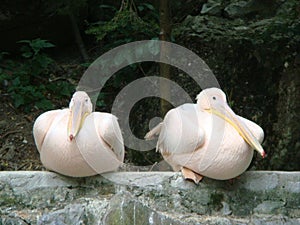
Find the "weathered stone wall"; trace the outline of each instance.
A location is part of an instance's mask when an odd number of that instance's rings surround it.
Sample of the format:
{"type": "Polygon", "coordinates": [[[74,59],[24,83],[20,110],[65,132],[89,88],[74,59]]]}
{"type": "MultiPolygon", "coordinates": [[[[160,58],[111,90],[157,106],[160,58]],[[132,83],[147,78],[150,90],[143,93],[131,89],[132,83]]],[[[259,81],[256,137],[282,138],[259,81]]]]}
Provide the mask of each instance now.
{"type": "Polygon", "coordinates": [[[300,172],[248,172],[232,182],[226,181],[217,181],[206,178],[199,185],[183,180],[180,173],[166,172],[126,172],[110,173],[105,175],[79,179],[69,178],[50,172],[30,172],[20,171],[18,172],[0,172],[0,224],[108,224],[117,225],[126,224],[130,225],[153,224],[281,224],[300,224],[300,172]]]}

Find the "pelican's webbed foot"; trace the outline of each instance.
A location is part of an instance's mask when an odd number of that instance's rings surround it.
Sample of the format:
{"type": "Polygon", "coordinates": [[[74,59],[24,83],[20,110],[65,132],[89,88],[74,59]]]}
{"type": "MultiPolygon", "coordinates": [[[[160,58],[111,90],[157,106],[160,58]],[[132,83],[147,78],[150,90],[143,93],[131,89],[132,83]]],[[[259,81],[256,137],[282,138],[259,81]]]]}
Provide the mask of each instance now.
{"type": "Polygon", "coordinates": [[[198,184],[203,178],[203,176],[199,175],[201,174],[196,173],[193,171],[185,167],[182,167],[181,171],[183,175],[183,176],[185,179],[194,181],[195,184],[198,184]]]}

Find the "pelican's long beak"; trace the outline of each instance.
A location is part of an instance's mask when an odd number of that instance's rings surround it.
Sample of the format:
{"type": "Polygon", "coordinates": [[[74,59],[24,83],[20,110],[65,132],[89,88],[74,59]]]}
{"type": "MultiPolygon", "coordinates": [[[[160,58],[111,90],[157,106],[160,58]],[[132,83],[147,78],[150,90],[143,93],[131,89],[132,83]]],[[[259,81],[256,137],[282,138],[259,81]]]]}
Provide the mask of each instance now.
{"type": "Polygon", "coordinates": [[[249,129],[238,117],[226,103],[225,104],[221,103],[217,103],[219,104],[214,104],[214,105],[209,111],[214,114],[222,118],[232,125],[237,131],[244,140],[254,149],[259,152],[262,157],[264,158],[266,154],[261,145],[256,138],[249,129]]]}
{"type": "Polygon", "coordinates": [[[68,134],[70,141],[72,141],[78,133],[81,128],[85,118],[87,115],[87,113],[82,109],[84,109],[83,104],[82,102],[76,102],[71,109],[68,125],[68,134]]]}

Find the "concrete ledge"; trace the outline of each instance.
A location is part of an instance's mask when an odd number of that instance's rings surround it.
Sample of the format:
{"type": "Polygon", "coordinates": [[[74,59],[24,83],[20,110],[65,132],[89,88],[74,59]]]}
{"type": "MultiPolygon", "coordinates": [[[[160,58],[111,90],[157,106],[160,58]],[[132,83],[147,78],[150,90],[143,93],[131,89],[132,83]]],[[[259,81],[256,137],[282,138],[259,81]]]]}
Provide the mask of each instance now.
{"type": "Polygon", "coordinates": [[[51,172],[35,171],[19,171],[15,172],[0,172],[0,224],[119,224],[250,224],[300,224],[300,172],[261,171],[247,172],[233,182],[225,181],[218,181],[206,178],[199,185],[183,180],[180,173],[166,172],[117,172],[86,178],[69,178],[51,172]]]}

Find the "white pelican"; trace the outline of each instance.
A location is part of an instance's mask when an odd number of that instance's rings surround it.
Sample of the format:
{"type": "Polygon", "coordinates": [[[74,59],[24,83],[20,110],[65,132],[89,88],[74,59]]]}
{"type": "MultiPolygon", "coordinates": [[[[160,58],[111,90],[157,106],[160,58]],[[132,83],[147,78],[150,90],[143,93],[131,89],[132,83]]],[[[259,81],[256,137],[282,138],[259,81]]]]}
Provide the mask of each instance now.
{"type": "Polygon", "coordinates": [[[181,170],[183,175],[186,179],[190,179],[197,183],[205,176],[215,179],[223,180],[235,178],[245,171],[248,167],[253,157],[253,149],[257,150],[264,159],[265,153],[261,145],[264,135],[262,128],[253,122],[242,117],[236,115],[227,104],[226,97],[223,91],[217,88],[210,88],[202,91],[197,97],[197,104],[185,104],[171,110],[166,115],[162,123],[158,125],[146,134],[145,139],[152,139],[155,135],[159,135],[156,149],[161,153],[164,158],[172,167],[176,171],[181,170]]]}
{"type": "Polygon", "coordinates": [[[108,113],[92,112],[92,103],[86,92],[79,91],[74,93],[68,109],[56,110],[49,111],[42,114],[36,119],[33,128],[33,133],[35,142],[40,155],[41,161],[47,169],[69,176],[76,177],[91,176],[97,174],[116,170],[122,163],[124,159],[124,148],[122,134],[116,117],[108,113]]]}

